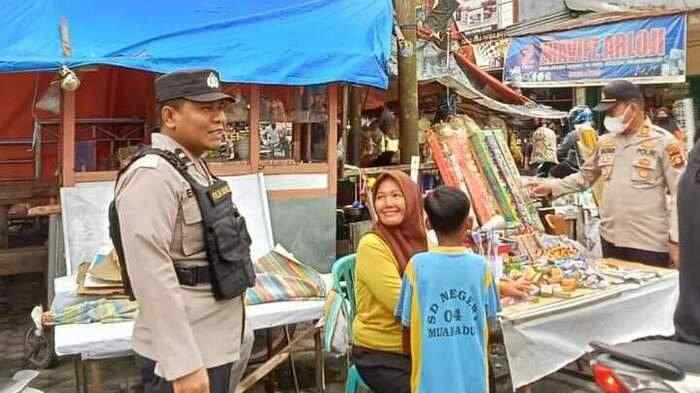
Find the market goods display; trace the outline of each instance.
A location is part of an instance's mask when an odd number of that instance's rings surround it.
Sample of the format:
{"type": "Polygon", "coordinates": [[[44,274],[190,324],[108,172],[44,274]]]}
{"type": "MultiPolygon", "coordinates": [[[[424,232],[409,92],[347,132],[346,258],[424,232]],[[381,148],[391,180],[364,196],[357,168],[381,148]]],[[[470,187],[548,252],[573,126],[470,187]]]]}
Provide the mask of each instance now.
{"type": "Polygon", "coordinates": [[[504,155],[493,134],[493,131],[485,131],[485,140],[489,150],[493,158],[501,178],[505,180],[505,184],[509,194],[513,201],[514,206],[517,212],[518,216],[523,218],[528,224],[532,225],[536,223],[530,221],[529,212],[527,208],[527,203],[522,192],[518,179],[520,178],[514,175],[510,170],[504,155]]]}
{"type": "Polygon", "coordinates": [[[584,246],[566,237],[546,235],[539,215],[522,182],[521,177],[502,131],[497,129],[481,129],[470,117],[459,115],[426,130],[426,140],[445,184],[459,188],[467,193],[481,228],[472,234],[475,251],[485,256],[492,265],[494,275],[502,280],[512,282],[520,292],[525,291],[529,296],[524,299],[505,296],[502,300],[502,306],[514,306],[511,310],[516,313],[537,307],[544,307],[569,299],[593,296],[615,285],[627,283],[642,283],[654,277],[652,272],[621,267],[616,263],[604,263],[586,258],[584,246]],[[494,225],[498,219],[506,225],[494,225]]]}
{"type": "Polygon", "coordinates": [[[498,214],[495,201],[475,160],[465,131],[466,127],[462,118],[454,116],[449,122],[441,123],[426,132],[426,139],[429,144],[435,161],[438,166],[443,180],[447,185],[462,189],[469,195],[473,209],[480,223],[485,223],[498,214]]]}
{"type": "Polygon", "coordinates": [[[516,244],[514,255],[506,259],[504,266],[505,279],[528,284],[530,293],[533,301],[537,297],[573,298],[577,295],[576,290],[580,288],[597,289],[607,289],[610,284],[606,276],[599,271],[596,265],[592,263],[583,256],[579,245],[567,238],[538,234],[534,234],[540,249],[539,257],[531,258],[532,251],[527,249],[534,247],[524,240],[522,235],[513,237],[511,241],[516,244]]]}
{"type": "Polygon", "coordinates": [[[426,137],[443,179],[447,185],[454,186],[467,191],[479,223],[484,224],[496,215],[502,216],[510,228],[524,227],[542,231],[543,225],[528,195],[521,187],[518,169],[501,130],[482,130],[468,115],[452,116],[449,121],[438,124],[426,131],[426,137]]]}
{"type": "Polygon", "coordinates": [[[478,159],[477,162],[483,173],[498,205],[501,214],[507,222],[513,226],[517,226],[521,224],[520,220],[513,204],[513,198],[508,192],[505,181],[500,175],[497,170],[495,162],[487,147],[483,133],[475,132],[468,136],[478,159]]]}
{"type": "Polygon", "coordinates": [[[537,211],[528,194],[520,184],[520,173],[516,164],[512,153],[502,130],[490,130],[495,139],[501,152],[507,172],[507,177],[512,180],[518,180],[517,185],[513,187],[513,192],[518,194],[518,198],[521,202],[524,210],[522,214],[526,221],[533,227],[540,232],[544,232],[544,227],[537,211]]]}

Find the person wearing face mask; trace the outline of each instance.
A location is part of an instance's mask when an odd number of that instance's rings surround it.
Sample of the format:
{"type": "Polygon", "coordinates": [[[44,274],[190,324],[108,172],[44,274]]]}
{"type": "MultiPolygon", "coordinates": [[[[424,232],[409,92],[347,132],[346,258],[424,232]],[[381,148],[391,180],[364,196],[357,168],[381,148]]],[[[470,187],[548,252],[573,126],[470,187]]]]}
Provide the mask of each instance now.
{"type": "Polygon", "coordinates": [[[422,205],[422,198],[418,186],[405,173],[398,171],[388,171],[379,176],[372,190],[373,205],[377,220],[372,231],[361,238],[358,246],[355,273],[356,314],[352,326],[353,341],[352,360],[364,382],[376,393],[408,393],[410,389],[411,363],[410,348],[400,323],[393,315],[399,300],[403,273],[411,257],[418,253],[426,251],[428,247],[422,205]]]}
{"type": "Polygon", "coordinates": [[[537,185],[533,190],[535,195],[557,197],[587,189],[600,178],[603,182],[602,201],[600,208],[603,257],[634,261],[665,268],[678,262],[678,221],[676,206],[677,182],[687,164],[679,142],[666,131],[652,124],[649,118],[645,116],[642,96],[638,87],[629,81],[614,81],[604,87],[602,100],[594,110],[605,113],[604,127],[610,132],[601,137],[593,154],[581,168],[580,172],[564,178],[537,185]]]}

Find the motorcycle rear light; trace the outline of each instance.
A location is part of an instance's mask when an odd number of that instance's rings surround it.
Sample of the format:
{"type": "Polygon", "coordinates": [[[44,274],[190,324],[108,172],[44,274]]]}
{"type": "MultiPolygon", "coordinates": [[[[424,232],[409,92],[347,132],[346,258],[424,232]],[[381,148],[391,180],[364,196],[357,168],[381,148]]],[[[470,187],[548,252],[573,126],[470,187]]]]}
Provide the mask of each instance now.
{"type": "Polygon", "coordinates": [[[593,372],[597,385],[606,393],[630,393],[623,383],[619,380],[614,371],[610,369],[599,364],[595,364],[593,367],[593,372]]]}

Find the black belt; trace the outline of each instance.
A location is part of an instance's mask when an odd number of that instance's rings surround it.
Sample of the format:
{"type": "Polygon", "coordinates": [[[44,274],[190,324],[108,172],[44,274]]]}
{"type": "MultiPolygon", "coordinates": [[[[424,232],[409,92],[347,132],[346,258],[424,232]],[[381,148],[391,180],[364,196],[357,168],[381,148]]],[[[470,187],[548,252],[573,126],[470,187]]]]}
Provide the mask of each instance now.
{"type": "Polygon", "coordinates": [[[209,268],[209,266],[200,266],[196,267],[190,267],[186,268],[182,267],[175,267],[175,271],[179,282],[181,285],[190,286],[195,286],[199,284],[207,284],[211,283],[211,278],[209,268]]]}

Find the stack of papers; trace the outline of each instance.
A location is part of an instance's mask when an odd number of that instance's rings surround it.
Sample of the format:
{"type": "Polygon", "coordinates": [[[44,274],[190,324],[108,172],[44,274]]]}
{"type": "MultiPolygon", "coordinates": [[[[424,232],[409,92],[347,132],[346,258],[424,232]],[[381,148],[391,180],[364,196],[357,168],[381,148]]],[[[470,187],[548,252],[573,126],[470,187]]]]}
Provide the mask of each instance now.
{"type": "Polygon", "coordinates": [[[119,262],[113,247],[102,247],[96,254],[88,269],[85,278],[84,287],[87,289],[121,288],[123,286],[120,271],[119,262]]]}
{"type": "Polygon", "coordinates": [[[113,296],[125,294],[120,272],[119,262],[115,252],[112,246],[99,248],[92,261],[81,263],[78,268],[77,282],[78,286],[77,293],[82,296],[113,296]]]}

